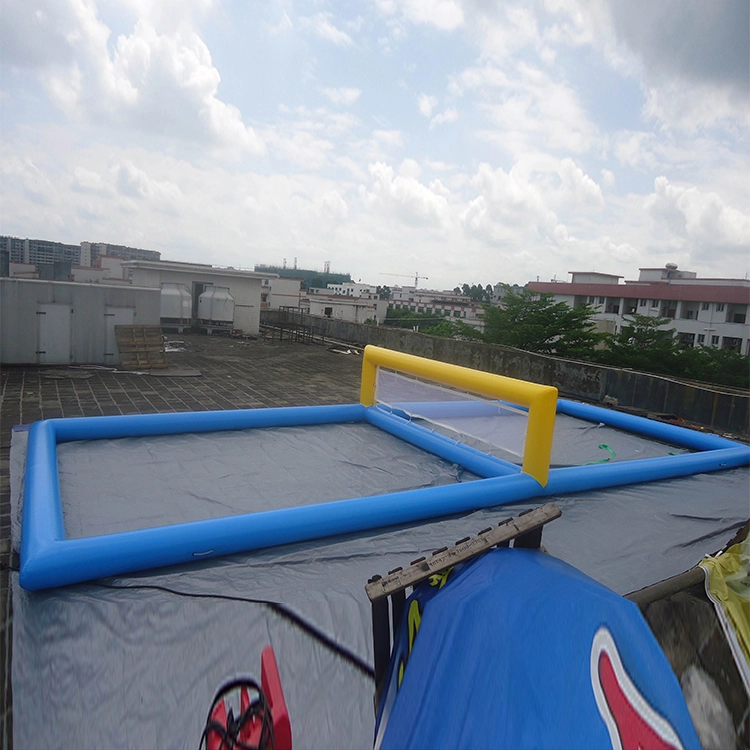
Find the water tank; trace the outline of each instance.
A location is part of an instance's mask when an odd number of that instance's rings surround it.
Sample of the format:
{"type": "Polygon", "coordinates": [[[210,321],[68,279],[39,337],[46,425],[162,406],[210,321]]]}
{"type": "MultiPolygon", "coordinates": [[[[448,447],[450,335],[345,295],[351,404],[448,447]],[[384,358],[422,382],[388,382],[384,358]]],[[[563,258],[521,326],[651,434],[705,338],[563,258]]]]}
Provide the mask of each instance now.
{"type": "Polygon", "coordinates": [[[199,296],[198,311],[198,316],[201,321],[213,323],[217,323],[232,324],[234,320],[234,300],[229,292],[229,288],[221,287],[209,287],[199,296]]]}
{"type": "Polygon", "coordinates": [[[166,283],[162,283],[161,294],[161,311],[160,316],[162,320],[177,321],[189,321],[192,314],[192,304],[190,291],[184,284],[166,283]]]}

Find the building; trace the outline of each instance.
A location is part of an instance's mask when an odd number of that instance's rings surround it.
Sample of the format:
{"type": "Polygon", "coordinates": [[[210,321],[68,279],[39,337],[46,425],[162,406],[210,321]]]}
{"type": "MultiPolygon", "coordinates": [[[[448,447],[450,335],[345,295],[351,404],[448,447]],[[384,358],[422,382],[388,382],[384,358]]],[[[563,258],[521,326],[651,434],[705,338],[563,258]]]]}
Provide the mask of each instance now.
{"type": "Polygon", "coordinates": [[[636,314],[670,319],[664,328],[674,330],[678,342],[684,347],[709,346],[731,349],[750,356],[750,325],[747,318],[750,301],[750,279],[734,279],[699,278],[695,272],[679,270],[676,264],[671,263],[662,268],[641,268],[638,280],[620,282],[621,276],[592,272],[571,272],[571,282],[531,282],[526,286],[532,291],[552,294],[556,301],[575,307],[589,303],[596,311],[595,319],[609,326],[614,334],[630,322],[626,316],[636,314]]]}
{"type": "Polygon", "coordinates": [[[273,279],[273,275],[208,265],[163,261],[134,260],[121,263],[130,273],[133,286],[161,288],[164,283],[177,284],[187,289],[192,301],[192,319],[196,321],[204,317],[199,314],[200,298],[207,290],[226,290],[232,302],[232,319],[227,327],[248,335],[257,336],[259,332],[262,288],[263,279],[273,279]]]}
{"type": "Polygon", "coordinates": [[[120,362],[115,333],[115,325],[158,325],[160,298],[158,290],[131,286],[115,287],[95,284],[12,278],[0,278],[0,363],[5,364],[29,364],[52,365],[93,364],[117,366],[120,362]]]}
{"type": "Polygon", "coordinates": [[[262,280],[261,303],[261,309],[272,309],[277,310],[281,308],[299,308],[302,294],[301,289],[302,280],[298,279],[278,277],[274,275],[268,275],[262,280]]]}
{"type": "Polygon", "coordinates": [[[310,288],[300,304],[311,314],[357,323],[373,322],[379,324],[385,320],[389,302],[380,298],[375,287],[365,284],[349,282],[339,284],[330,282],[326,288],[310,288]]]}
{"type": "Polygon", "coordinates": [[[159,261],[161,258],[161,252],[126,246],[107,243],[98,243],[82,242],[81,247],[83,252],[88,255],[89,261],[88,265],[95,265],[97,260],[101,256],[113,256],[127,260],[140,260],[159,261]]]}
{"type": "Polygon", "coordinates": [[[482,303],[473,301],[467,296],[450,291],[420,290],[413,286],[394,286],[391,291],[390,306],[396,309],[407,309],[412,312],[422,314],[437,315],[452,319],[458,319],[480,331],[484,331],[484,310],[482,303]]]}
{"type": "Polygon", "coordinates": [[[82,246],[46,240],[0,236],[0,249],[8,250],[10,263],[34,264],[34,265],[66,262],[73,265],[90,265],[90,258],[82,248],[82,246]]]}

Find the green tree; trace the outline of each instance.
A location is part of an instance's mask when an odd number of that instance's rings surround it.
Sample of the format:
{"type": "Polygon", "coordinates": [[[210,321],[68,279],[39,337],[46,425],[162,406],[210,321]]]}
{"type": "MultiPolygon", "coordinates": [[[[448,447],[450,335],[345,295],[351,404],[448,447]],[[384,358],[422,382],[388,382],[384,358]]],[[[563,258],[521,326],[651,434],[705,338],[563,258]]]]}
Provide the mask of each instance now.
{"type": "Polygon", "coordinates": [[[465,340],[483,340],[482,334],[478,332],[475,328],[460,320],[452,320],[444,319],[435,326],[422,329],[420,331],[426,334],[448,338],[455,338],[465,340]]]}
{"type": "Polygon", "coordinates": [[[503,285],[505,293],[500,307],[485,305],[485,330],[484,339],[489,342],[536,352],[576,358],[591,358],[594,348],[603,340],[604,335],[596,331],[596,324],[593,319],[595,311],[587,305],[573,308],[563,302],[556,303],[552,294],[538,294],[527,289],[514,290],[508,285],[503,285]]]}
{"type": "Polygon", "coordinates": [[[627,322],[618,334],[607,336],[605,349],[597,357],[601,362],[618,367],[624,367],[662,374],[676,374],[676,358],[678,351],[673,330],[660,328],[670,322],[670,318],[651,317],[638,314],[624,316],[627,322]]]}
{"type": "Polygon", "coordinates": [[[376,288],[376,292],[380,298],[384,300],[391,299],[392,293],[390,287],[386,286],[382,286],[378,285],[376,288]]]}
{"type": "Polygon", "coordinates": [[[677,352],[675,358],[676,374],[682,378],[746,389],[750,388],[750,357],[742,355],[739,351],[711,347],[699,346],[686,348],[677,352]]]}
{"type": "Polygon", "coordinates": [[[420,328],[438,325],[443,319],[441,315],[433,314],[419,313],[413,312],[407,308],[401,308],[389,307],[384,324],[397,327],[404,327],[411,328],[418,327],[420,328]]]}

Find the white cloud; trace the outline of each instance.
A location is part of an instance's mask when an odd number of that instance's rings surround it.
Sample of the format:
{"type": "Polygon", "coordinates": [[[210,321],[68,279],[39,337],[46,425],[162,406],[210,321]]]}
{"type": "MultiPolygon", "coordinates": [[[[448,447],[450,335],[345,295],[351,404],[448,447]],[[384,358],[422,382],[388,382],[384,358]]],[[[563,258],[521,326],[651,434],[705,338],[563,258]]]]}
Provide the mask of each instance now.
{"type": "Polygon", "coordinates": [[[402,147],[404,143],[404,140],[402,132],[398,130],[387,130],[379,129],[374,131],[373,132],[373,139],[378,143],[393,147],[402,147]]]}
{"type": "Polygon", "coordinates": [[[529,181],[512,169],[507,173],[501,168],[494,169],[488,164],[482,163],[471,181],[471,185],[479,195],[471,201],[461,217],[462,223],[468,230],[476,233],[490,241],[504,240],[530,232],[542,236],[547,236],[553,233],[558,223],[556,215],[548,206],[542,189],[529,181]]]}
{"type": "Polygon", "coordinates": [[[372,190],[366,194],[369,206],[376,206],[410,224],[425,224],[437,227],[446,226],[449,222],[448,200],[444,194],[436,193],[413,177],[395,173],[392,167],[382,162],[377,162],[369,166],[372,183],[372,190]]]}
{"type": "Polygon", "coordinates": [[[603,168],[601,171],[601,183],[607,187],[611,188],[615,186],[616,182],[616,178],[614,174],[611,170],[605,169],[603,168]]]}
{"type": "Polygon", "coordinates": [[[337,190],[332,190],[323,194],[320,199],[318,206],[319,213],[323,214],[337,222],[343,222],[347,217],[349,213],[349,208],[347,203],[337,190]]]}
{"type": "Polygon", "coordinates": [[[71,188],[78,192],[96,195],[108,195],[112,192],[111,188],[98,172],[91,171],[79,165],[75,167],[71,184],[71,188]]]}
{"type": "Polygon", "coordinates": [[[598,206],[602,206],[604,202],[600,186],[577,166],[572,159],[566,158],[561,161],[558,171],[565,194],[577,203],[598,206]]]}
{"type": "MultiPolygon", "coordinates": [[[[177,16],[178,4],[166,2],[151,6],[153,11],[137,22],[131,34],[119,36],[112,49],[109,41],[110,29],[99,19],[94,3],[89,0],[60,0],[54,3],[42,3],[41,18],[55,18],[46,25],[49,49],[45,57],[41,50],[34,51],[36,25],[16,29],[18,49],[32,49],[25,61],[34,66],[52,99],[71,117],[94,118],[117,127],[132,126],[149,133],[191,140],[228,151],[262,153],[265,147],[253,129],[244,124],[239,110],[218,97],[220,77],[205,43],[184,18],[179,28],[169,33],[159,33],[147,18],[177,16]]],[[[192,5],[203,10],[210,4],[197,0],[192,5]]],[[[19,14],[13,14],[13,23],[17,25],[19,14]]]]}
{"type": "Polygon", "coordinates": [[[118,165],[116,172],[116,181],[119,192],[129,198],[142,199],[153,202],[157,207],[175,209],[182,199],[182,194],[178,186],[173,182],[155,180],[127,158],[118,165]]]}
{"type": "Polygon", "coordinates": [[[419,110],[422,115],[428,118],[431,116],[433,109],[437,106],[438,102],[437,97],[422,93],[417,100],[419,110]]]}
{"type": "Polygon", "coordinates": [[[300,23],[303,28],[310,28],[320,38],[330,42],[339,47],[346,47],[353,46],[354,42],[350,36],[345,32],[336,27],[332,22],[333,14],[326,12],[321,12],[312,17],[300,17],[300,23]]]}
{"type": "Polygon", "coordinates": [[[496,143],[515,157],[536,147],[531,144],[542,144],[546,150],[579,153],[590,151],[599,145],[601,137],[582,105],[576,91],[563,81],[557,81],[544,71],[525,63],[520,63],[513,68],[501,69],[489,64],[467,69],[451,80],[450,89],[455,93],[477,92],[480,96],[480,110],[488,115],[495,128],[478,131],[481,136],[496,143]]]}
{"type": "Polygon", "coordinates": [[[443,31],[452,31],[464,25],[464,15],[461,3],[455,0],[377,0],[376,4],[382,15],[391,16],[399,13],[405,19],[414,24],[432,26],[443,31]]]}
{"type": "Polygon", "coordinates": [[[341,88],[323,88],[322,93],[333,103],[339,105],[350,105],[356,102],[359,98],[362,92],[360,88],[339,87],[341,88]]]}
{"type": "Polygon", "coordinates": [[[655,181],[654,192],[645,199],[644,210],[657,222],[668,227],[672,233],[688,242],[698,253],[711,251],[718,248],[743,250],[746,259],[750,248],[750,216],[731,206],[726,205],[716,193],[699,191],[695,186],[672,185],[665,176],[660,176],[655,181]]]}
{"type": "Polygon", "coordinates": [[[453,108],[448,108],[431,119],[430,124],[430,128],[432,128],[444,124],[452,123],[459,119],[459,114],[457,109],[453,108]]]}
{"type": "Polygon", "coordinates": [[[275,24],[267,24],[266,27],[271,36],[276,36],[291,31],[293,28],[293,24],[289,16],[286,11],[282,11],[282,15],[279,21],[275,24]]]}

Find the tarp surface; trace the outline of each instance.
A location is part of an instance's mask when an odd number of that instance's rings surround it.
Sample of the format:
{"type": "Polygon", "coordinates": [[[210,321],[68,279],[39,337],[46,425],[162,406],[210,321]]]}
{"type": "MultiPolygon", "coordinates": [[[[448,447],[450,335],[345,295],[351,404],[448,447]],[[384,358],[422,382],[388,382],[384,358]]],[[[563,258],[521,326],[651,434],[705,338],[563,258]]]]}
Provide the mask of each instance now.
{"type": "Polygon", "coordinates": [[[620,597],[559,560],[538,551],[499,549],[422,584],[406,602],[407,617],[401,622],[378,723],[376,748],[399,750],[419,748],[602,748],[610,746],[610,732],[621,738],[623,747],[700,748],[678,681],[636,605],[620,597]]]}
{"type": "Polygon", "coordinates": [[[77,441],[57,445],[61,498],[67,538],[75,538],[227,516],[460,482],[474,480],[476,476],[364,422],[239,430],[220,432],[77,441]]]}
{"type": "MultiPolygon", "coordinates": [[[[197,599],[159,590],[119,591],[91,583],[32,594],[21,590],[13,577],[13,652],[14,746],[19,747],[196,747],[214,691],[229,677],[249,673],[259,677],[261,649],[269,643],[274,647],[291,718],[295,748],[371,748],[374,736],[373,683],[368,677],[287,620],[259,604],[219,599],[197,599]]],[[[118,586],[159,585],[184,593],[267,599],[283,603],[372,664],[371,611],[363,586],[371,578],[540,504],[554,499],[564,515],[546,528],[543,542],[549,551],[621,594],[684,571],[721,546],[747,518],[748,469],[734,470],[617,489],[586,492],[476,512],[426,523],[266,550],[105,581],[118,586]]],[[[11,456],[13,546],[18,549],[26,432],[14,432],[11,456]]],[[[103,502],[112,490],[131,483],[133,471],[127,463],[114,461],[97,501],[104,512],[118,518],[117,503],[103,502]]]]}

